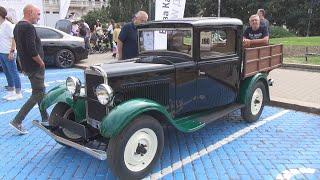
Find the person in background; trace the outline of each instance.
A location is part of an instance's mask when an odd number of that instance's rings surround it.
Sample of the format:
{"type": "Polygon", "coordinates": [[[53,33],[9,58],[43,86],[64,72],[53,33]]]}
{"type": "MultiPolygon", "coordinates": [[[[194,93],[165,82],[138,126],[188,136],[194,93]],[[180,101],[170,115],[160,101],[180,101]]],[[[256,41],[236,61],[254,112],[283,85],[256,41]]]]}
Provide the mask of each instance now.
{"type": "Polygon", "coordinates": [[[111,50],[113,50],[113,39],[114,25],[115,23],[113,19],[110,20],[108,26],[109,24],[107,31],[107,36],[109,40],[111,50]]]}
{"type": "Polygon", "coordinates": [[[265,10],[263,9],[258,9],[257,12],[258,17],[259,15],[260,21],[260,26],[263,27],[267,28],[269,34],[270,36],[270,26],[269,22],[265,17],[265,10]]]}
{"type": "Polygon", "coordinates": [[[114,44],[116,47],[116,49],[114,51],[112,56],[115,58],[117,53],[117,49],[118,39],[121,29],[119,24],[117,23],[116,22],[115,27],[113,34],[113,38],[114,44]]]}
{"type": "Polygon", "coordinates": [[[35,24],[39,21],[40,17],[40,9],[34,5],[29,4],[24,7],[23,12],[24,16],[22,20],[17,23],[14,29],[14,37],[17,47],[18,57],[19,55],[22,70],[29,79],[31,84],[32,92],[31,96],[21,108],[15,118],[8,124],[21,134],[27,134],[28,132],[23,128],[22,123],[26,116],[34,106],[38,103],[39,108],[41,115],[43,125],[48,125],[48,115],[46,110],[42,110],[40,105],[45,94],[45,87],[44,83],[45,73],[45,65],[43,60],[44,54],[40,39],[33,24],[35,24]]]}
{"type": "Polygon", "coordinates": [[[73,21],[72,24],[71,35],[75,36],[79,36],[79,26],[77,21],[73,21]]]}
{"type": "Polygon", "coordinates": [[[96,33],[100,36],[104,35],[103,34],[103,30],[102,25],[99,20],[98,18],[95,25],[94,24],[94,29],[96,33]]]}
{"type": "Polygon", "coordinates": [[[83,38],[84,38],[85,44],[85,48],[90,51],[91,50],[90,41],[90,32],[91,34],[89,26],[83,19],[81,21],[80,19],[79,32],[79,36],[83,38]]]}
{"type": "Polygon", "coordinates": [[[268,45],[269,39],[269,35],[267,30],[265,27],[261,27],[260,24],[260,20],[259,16],[255,14],[256,15],[252,15],[249,19],[250,27],[248,27],[245,31],[243,35],[243,45],[245,48],[250,47],[254,47],[268,45]]]}
{"type": "Polygon", "coordinates": [[[0,58],[0,62],[8,84],[7,88],[6,88],[8,91],[7,95],[3,97],[4,99],[9,100],[15,100],[22,99],[23,97],[21,91],[21,82],[17,68],[16,58],[15,53],[16,45],[14,39],[13,33],[14,25],[6,19],[7,13],[6,9],[4,7],[0,6],[0,58]]]}
{"type": "Polygon", "coordinates": [[[119,35],[118,42],[118,52],[119,56],[118,59],[121,60],[133,58],[138,56],[138,46],[137,35],[138,37],[136,26],[142,23],[143,23],[147,22],[148,18],[148,14],[144,11],[140,11],[135,14],[135,15],[131,23],[126,24],[123,26],[119,35]]]}

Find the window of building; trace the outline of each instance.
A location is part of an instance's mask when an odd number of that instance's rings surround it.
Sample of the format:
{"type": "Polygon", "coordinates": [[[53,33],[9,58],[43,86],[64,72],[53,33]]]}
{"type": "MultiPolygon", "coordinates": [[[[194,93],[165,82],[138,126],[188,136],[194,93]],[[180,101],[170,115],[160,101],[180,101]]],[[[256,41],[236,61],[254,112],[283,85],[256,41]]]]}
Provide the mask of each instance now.
{"type": "Polygon", "coordinates": [[[231,29],[220,29],[208,30],[204,30],[200,32],[200,55],[202,59],[205,59],[215,57],[223,56],[233,54],[237,53],[236,52],[236,33],[233,29],[229,28],[231,29]]]}

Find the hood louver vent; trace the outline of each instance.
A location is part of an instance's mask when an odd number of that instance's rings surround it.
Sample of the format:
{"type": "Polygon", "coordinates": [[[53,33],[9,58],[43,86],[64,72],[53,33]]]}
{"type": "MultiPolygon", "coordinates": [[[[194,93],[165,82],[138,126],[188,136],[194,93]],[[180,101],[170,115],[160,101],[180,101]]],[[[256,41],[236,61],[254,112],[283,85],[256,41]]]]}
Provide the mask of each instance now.
{"type": "Polygon", "coordinates": [[[124,101],[134,98],[144,98],[153,100],[159,103],[164,106],[168,105],[169,103],[169,81],[167,80],[156,80],[158,81],[146,82],[145,82],[130,84],[123,85],[123,89],[124,101]]]}

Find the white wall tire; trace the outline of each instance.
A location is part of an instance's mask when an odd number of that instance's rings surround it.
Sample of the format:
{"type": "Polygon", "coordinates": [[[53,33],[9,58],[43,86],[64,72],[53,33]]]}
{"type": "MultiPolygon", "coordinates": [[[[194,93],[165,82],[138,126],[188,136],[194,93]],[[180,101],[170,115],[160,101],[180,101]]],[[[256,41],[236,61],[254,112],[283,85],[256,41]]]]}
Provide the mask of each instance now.
{"type": "Polygon", "coordinates": [[[248,122],[254,122],[258,120],[259,119],[264,108],[265,103],[266,99],[266,88],[263,82],[262,81],[258,81],[249,91],[250,91],[247,98],[247,101],[244,108],[241,109],[241,114],[244,120],[248,122]]]}
{"type": "Polygon", "coordinates": [[[114,137],[110,139],[107,152],[108,156],[107,161],[108,159],[109,166],[117,177],[121,179],[140,179],[147,175],[150,171],[154,164],[161,156],[164,144],[164,136],[163,129],[161,125],[157,120],[150,116],[146,115],[141,115],[128,124],[119,134],[114,137]]]}

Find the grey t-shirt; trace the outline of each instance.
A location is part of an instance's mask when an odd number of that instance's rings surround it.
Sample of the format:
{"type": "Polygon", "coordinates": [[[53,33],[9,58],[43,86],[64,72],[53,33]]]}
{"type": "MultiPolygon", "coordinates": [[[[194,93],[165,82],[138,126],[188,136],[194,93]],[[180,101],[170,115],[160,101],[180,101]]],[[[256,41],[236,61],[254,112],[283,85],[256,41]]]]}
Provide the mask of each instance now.
{"type": "Polygon", "coordinates": [[[260,27],[265,27],[268,31],[269,35],[270,33],[270,28],[269,21],[266,19],[262,19],[264,20],[260,20],[260,27]]]}

